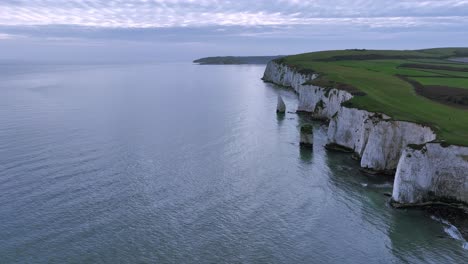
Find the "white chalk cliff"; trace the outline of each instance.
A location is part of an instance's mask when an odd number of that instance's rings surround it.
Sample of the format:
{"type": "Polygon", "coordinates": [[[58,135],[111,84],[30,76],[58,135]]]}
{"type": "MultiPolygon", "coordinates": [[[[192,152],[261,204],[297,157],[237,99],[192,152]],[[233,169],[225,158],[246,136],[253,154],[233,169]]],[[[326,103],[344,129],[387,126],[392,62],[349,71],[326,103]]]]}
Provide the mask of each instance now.
{"type": "Polygon", "coordinates": [[[405,121],[396,121],[383,114],[342,106],[342,103],[352,98],[352,94],[343,90],[324,88],[307,84],[307,82],[316,79],[318,74],[306,74],[298,72],[286,65],[272,61],[267,65],[263,79],[276,84],[293,88],[299,96],[298,111],[309,112],[315,117],[330,120],[328,131],[328,144],[344,147],[353,151],[360,157],[360,164],[364,169],[388,173],[396,173],[392,200],[402,203],[420,203],[425,201],[431,196],[434,200],[438,197],[448,198],[468,202],[468,147],[453,146],[444,148],[439,143],[427,143],[436,140],[436,135],[430,127],[405,121]],[[407,145],[420,145],[425,144],[426,152],[420,152],[410,149],[407,145]],[[451,164],[456,160],[456,166],[451,164]]]}
{"type": "Polygon", "coordinates": [[[424,202],[443,198],[451,200],[456,200],[468,204],[468,148],[457,146],[443,146],[438,143],[428,143],[420,146],[410,146],[406,147],[400,159],[395,179],[394,187],[392,196],[395,201],[406,204],[411,204],[424,202]]]}
{"type": "Polygon", "coordinates": [[[326,89],[311,85],[304,85],[307,81],[311,81],[319,76],[315,74],[302,74],[292,70],[288,67],[271,61],[266,68],[263,79],[276,84],[279,85],[293,88],[299,97],[298,111],[313,113],[317,118],[326,118],[328,119],[336,113],[341,107],[341,103],[350,99],[354,96],[345,91],[334,89],[326,89]]]}

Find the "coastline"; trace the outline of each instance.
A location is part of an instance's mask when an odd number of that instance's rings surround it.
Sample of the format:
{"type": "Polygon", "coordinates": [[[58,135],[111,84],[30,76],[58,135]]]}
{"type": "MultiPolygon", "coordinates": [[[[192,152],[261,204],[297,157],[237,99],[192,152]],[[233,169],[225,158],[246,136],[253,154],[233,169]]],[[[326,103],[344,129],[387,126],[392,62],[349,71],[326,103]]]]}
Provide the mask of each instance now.
{"type": "Polygon", "coordinates": [[[354,96],[346,91],[333,88],[326,88],[307,84],[319,76],[314,73],[302,73],[288,66],[272,61],[267,65],[263,80],[294,89],[299,98],[298,112],[310,113],[314,118],[325,119],[329,120],[328,135],[328,146],[336,150],[340,148],[352,153],[359,160],[361,168],[372,173],[395,175],[393,190],[391,201],[397,207],[409,207],[434,206],[443,202],[447,204],[461,204],[464,208],[468,208],[468,151],[468,147],[438,142],[436,133],[429,126],[412,122],[395,120],[382,113],[376,113],[350,107],[345,103],[354,96]]]}

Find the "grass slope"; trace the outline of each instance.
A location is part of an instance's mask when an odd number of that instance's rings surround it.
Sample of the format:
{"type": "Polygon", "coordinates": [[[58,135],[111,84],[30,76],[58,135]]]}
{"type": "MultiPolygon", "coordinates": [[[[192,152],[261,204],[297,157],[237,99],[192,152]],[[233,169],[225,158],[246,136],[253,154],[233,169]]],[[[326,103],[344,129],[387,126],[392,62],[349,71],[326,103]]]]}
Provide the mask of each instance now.
{"type": "Polygon", "coordinates": [[[448,143],[468,146],[468,110],[427,98],[416,93],[414,86],[401,77],[403,76],[420,83],[423,87],[441,85],[450,87],[440,87],[449,93],[451,87],[468,89],[468,77],[467,73],[468,65],[447,60],[447,58],[468,56],[468,48],[443,48],[434,49],[407,51],[385,50],[347,50],[316,52],[289,56],[275,60],[280,63],[285,64],[303,73],[319,73],[319,78],[316,82],[326,86],[348,85],[362,91],[361,96],[356,96],[345,104],[349,106],[370,111],[384,113],[396,120],[401,120],[427,124],[434,128],[440,140],[444,140],[448,143]]]}

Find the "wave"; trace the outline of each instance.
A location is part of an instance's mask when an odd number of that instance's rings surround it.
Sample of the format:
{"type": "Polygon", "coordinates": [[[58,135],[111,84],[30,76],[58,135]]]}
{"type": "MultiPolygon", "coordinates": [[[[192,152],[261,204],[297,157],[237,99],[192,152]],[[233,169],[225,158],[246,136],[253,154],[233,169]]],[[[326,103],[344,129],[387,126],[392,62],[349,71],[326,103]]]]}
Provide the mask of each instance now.
{"type": "Polygon", "coordinates": [[[444,225],[444,232],[454,239],[462,242],[462,247],[467,250],[468,250],[468,243],[464,238],[461,233],[456,227],[446,220],[435,216],[431,216],[432,219],[441,223],[444,225]]]}
{"type": "Polygon", "coordinates": [[[391,183],[373,184],[365,183],[361,183],[362,188],[363,187],[376,188],[380,189],[383,188],[392,188],[393,186],[393,184],[391,183]]]}

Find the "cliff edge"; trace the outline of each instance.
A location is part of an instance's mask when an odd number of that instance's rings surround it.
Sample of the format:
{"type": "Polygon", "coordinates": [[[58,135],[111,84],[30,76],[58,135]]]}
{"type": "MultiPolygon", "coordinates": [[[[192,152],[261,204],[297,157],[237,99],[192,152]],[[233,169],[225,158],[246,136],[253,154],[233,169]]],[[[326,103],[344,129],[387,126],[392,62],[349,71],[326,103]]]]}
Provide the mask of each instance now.
{"type": "Polygon", "coordinates": [[[392,198],[395,202],[403,204],[421,204],[425,202],[443,200],[458,201],[468,204],[468,147],[460,146],[443,146],[446,144],[433,142],[437,137],[432,128],[426,125],[405,121],[394,120],[386,114],[373,112],[348,106],[344,103],[355,97],[351,92],[334,88],[317,86],[312,84],[321,74],[301,71],[277,60],[268,63],[264,74],[263,80],[294,89],[299,97],[298,111],[307,112],[317,118],[330,120],[328,131],[328,146],[353,151],[360,161],[360,166],[365,170],[376,173],[395,174],[395,179],[392,198]]]}

